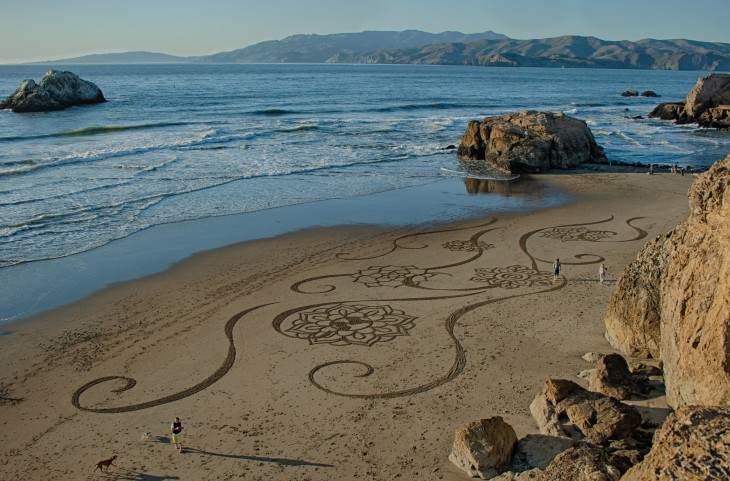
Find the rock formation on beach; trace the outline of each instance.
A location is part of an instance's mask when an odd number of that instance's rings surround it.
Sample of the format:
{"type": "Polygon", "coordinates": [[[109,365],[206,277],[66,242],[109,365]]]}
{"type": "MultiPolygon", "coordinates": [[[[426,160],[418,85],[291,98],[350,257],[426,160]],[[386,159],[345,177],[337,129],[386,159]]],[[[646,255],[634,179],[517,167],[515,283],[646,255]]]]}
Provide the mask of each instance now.
{"type": "Polygon", "coordinates": [[[628,354],[659,358],[663,363],[669,405],[675,408],[686,405],[726,405],[730,403],[730,156],[716,163],[695,181],[689,192],[690,216],[670,233],[651,242],[639,253],[636,260],[624,271],[612,296],[605,318],[606,336],[614,347],[628,354]]]}
{"type": "Polygon", "coordinates": [[[650,117],[676,121],[677,124],[683,124],[696,123],[703,127],[730,129],[730,74],[711,74],[703,78],[700,78],[683,102],[671,103],[663,103],[657,106],[649,115],[650,117]]]}
{"type": "Polygon", "coordinates": [[[49,70],[37,84],[31,79],[23,80],[15,92],[0,103],[0,109],[10,109],[14,112],[22,113],[61,110],[72,106],[105,102],[106,100],[101,90],[93,83],[82,79],[72,72],[64,71],[49,70]]]}
{"type": "MultiPolygon", "coordinates": [[[[473,475],[500,473],[491,479],[501,481],[575,481],[730,480],[730,154],[695,180],[689,192],[690,216],[666,236],[659,236],[639,253],[636,261],[625,270],[613,292],[606,318],[606,336],[614,347],[635,356],[656,358],[662,364],[668,404],[676,410],[660,427],[649,411],[639,409],[620,400],[645,398],[654,388],[651,384],[662,371],[648,364],[635,364],[632,370],[621,355],[588,353],[582,358],[597,365],[588,372],[589,390],[568,379],[548,379],[529,407],[541,433],[517,441],[511,462],[490,463],[489,470],[472,471],[473,475]]],[[[485,459],[484,447],[492,448],[503,436],[495,436],[496,430],[477,432],[472,429],[468,454],[460,453],[460,459],[485,459]]],[[[467,463],[457,463],[452,452],[451,460],[464,469],[467,463]]],[[[500,424],[499,433],[511,431],[500,424]]]]}
{"type": "Polygon", "coordinates": [[[591,132],[585,122],[559,113],[528,111],[484,118],[482,121],[473,121],[469,123],[457,151],[457,158],[464,160],[485,161],[489,166],[505,174],[522,173],[534,173],[552,169],[570,169],[587,162],[606,163],[606,158],[601,147],[597,145],[591,132]]]}
{"type": "Polygon", "coordinates": [[[683,407],[669,417],[655,436],[654,446],[644,460],[630,469],[621,479],[627,481],[679,480],[692,481],[725,480],[730,479],[730,407],[683,407]]]}

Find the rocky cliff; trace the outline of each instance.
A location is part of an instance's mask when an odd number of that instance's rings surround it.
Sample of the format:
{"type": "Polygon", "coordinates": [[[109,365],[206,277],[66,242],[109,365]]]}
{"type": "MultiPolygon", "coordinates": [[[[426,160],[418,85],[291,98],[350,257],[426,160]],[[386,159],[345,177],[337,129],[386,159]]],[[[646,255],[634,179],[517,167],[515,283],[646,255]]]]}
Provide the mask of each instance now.
{"type": "Polygon", "coordinates": [[[483,160],[491,167],[503,173],[533,173],[553,169],[565,169],[574,168],[585,162],[594,162],[605,163],[606,159],[602,148],[597,145],[591,132],[584,121],[567,116],[562,113],[524,111],[498,116],[488,117],[480,121],[473,121],[469,123],[457,151],[457,158],[464,160],[483,160]]]}
{"type": "Polygon", "coordinates": [[[0,109],[10,109],[14,112],[22,113],[29,112],[37,112],[59,110],[78,105],[98,103],[106,101],[101,90],[93,83],[82,79],[72,72],[49,70],[37,84],[31,79],[23,80],[17,90],[3,101],[0,101],[0,109]]]}
{"type": "Polygon", "coordinates": [[[624,272],[612,296],[605,320],[607,338],[615,348],[632,355],[639,353],[661,358],[663,362],[668,403],[675,408],[687,405],[726,405],[730,403],[730,156],[714,164],[710,170],[698,177],[689,192],[690,216],[669,234],[650,242],[624,272]]]}
{"type": "Polygon", "coordinates": [[[730,129],[730,74],[712,74],[706,77],[701,78],[688,94],[684,102],[670,103],[663,103],[657,106],[648,116],[668,120],[673,120],[680,124],[696,123],[703,127],[730,129]]]}

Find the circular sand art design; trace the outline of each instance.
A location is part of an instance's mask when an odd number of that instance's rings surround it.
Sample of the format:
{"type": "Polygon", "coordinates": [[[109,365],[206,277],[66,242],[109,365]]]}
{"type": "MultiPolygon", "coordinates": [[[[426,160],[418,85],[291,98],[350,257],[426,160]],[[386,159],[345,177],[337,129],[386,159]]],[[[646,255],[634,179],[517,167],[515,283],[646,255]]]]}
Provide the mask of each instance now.
{"type": "Polygon", "coordinates": [[[352,345],[372,346],[376,343],[390,341],[399,336],[407,336],[410,330],[415,327],[415,317],[407,315],[402,311],[387,305],[372,305],[340,303],[334,305],[318,307],[299,312],[298,317],[292,321],[291,327],[281,330],[285,335],[308,340],[310,344],[330,344],[339,346],[352,345]]]}
{"type": "Polygon", "coordinates": [[[540,236],[542,237],[560,240],[563,242],[578,241],[599,242],[599,241],[616,235],[616,233],[611,231],[590,230],[585,227],[556,227],[543,231],[540,236]]]}
{"type": "Polygon", "coordinates": [[[456,252],[476,252],[482,250],[486,250],[491,249],[495,247],[493,244],[489,244],[485,242],[480,241],[468,240],[454,240],[442,244],[443,247],[449,250],[456,252]]]}
{"type": "Polygon", "coordinates": [[[541,286],[549,286],[552,282],[552,276],[546,272],[542,272],[524,266],[516,265],[500,268],[481,268],[475,269],[475,276],[471,280],[477,282],[483,282],[487,284],[491,287],[498,287],[506,289],[513,289],[522,287],[541,286]]]}
{"type": "Polygon", "coordinates": [[[428,269],[422,269],[415,266],[372,266],[369,268],[358,272],[352,275],[356,282],[365,284],[368,287],[398,287],[406,285],[417,285],[427,280],[436,274],[428,273],[428,269]]]}

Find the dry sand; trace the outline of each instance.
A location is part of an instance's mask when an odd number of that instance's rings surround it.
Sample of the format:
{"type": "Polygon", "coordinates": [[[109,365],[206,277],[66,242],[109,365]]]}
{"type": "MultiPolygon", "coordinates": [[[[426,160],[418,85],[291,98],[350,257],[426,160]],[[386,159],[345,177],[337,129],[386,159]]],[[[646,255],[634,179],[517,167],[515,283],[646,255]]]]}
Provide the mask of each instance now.
{"type": "Polygon", "coordinates": [[[6,327],[12,334],[0,337],[0,375],[7,390],[0,406],[0,479],[251,480],[468,479],[447,461],[455,429],[474,419],[501,414],[521,436],[537,431],[527,408],[547,377],[565,377],[586,385],[575,374],[591,366],[579,357],[587,351],[613,352],[603,337],[603,316],[615,279],[647,240],[668,231],[687,216],[687,193],[692,176],[605,173],[545,176],[545,181],[573,195],[576,200],[555,209],[495,216],[427,229],[390,230],[366,227],[313,229],[263,241],[250,242],[194,256],[164,273],[106,289],[88,299],[6,327]],[[184,452],[178,453],[169,442],[169,425],[176,415],[184,421],[184,452]],[[108,473],[94,472],[96,461],[118,455],[108,473]],[[129,379],[114,378],[82,390],[83,385],[111,375],[136,380],[136,386],[124,391],[129,379]],[[602,257],[609,269],[606,283],[599,284],[597,270],[602,257]],[[562,260],[562,276],[554,282],[551,270],[554,258],[562,260]]]}

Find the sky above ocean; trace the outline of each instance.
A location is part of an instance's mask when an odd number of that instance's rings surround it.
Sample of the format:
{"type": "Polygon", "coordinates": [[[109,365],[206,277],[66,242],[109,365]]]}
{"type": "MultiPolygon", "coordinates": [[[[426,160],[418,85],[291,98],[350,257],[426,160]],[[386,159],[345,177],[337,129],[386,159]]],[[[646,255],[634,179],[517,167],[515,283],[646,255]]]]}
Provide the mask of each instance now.
{"type": "Polygon", "coordinates": [[[605,40],[682,39],[730,43],[730,29],[726,29],[730,11],[729,0],[706,0],[699,4],[685,0],[615,0],[608,2],[577,0],[521,0],[514,2],[499,0],[462,0],[456,3],[439,0],[371,0],[367,2],[344,2],[340,0],[278,0],[274,2],[226,0],[187,1],[167,0],[63,0],[36,0],[31,11],[25,2],[4,2],[2,10],[3,30],[0,46],[0,64],[18,63],[68,58],[97,53],[148,51],[183,56],[205,55],[242,48],[265,40],[277,40],[293,34],[325,34],[380,30],[404,30],[413,29],[436,33],[449,30],[472,33],[490,30],[518,39],[546,38],[567,35],[594,36],[605,40]]]}

